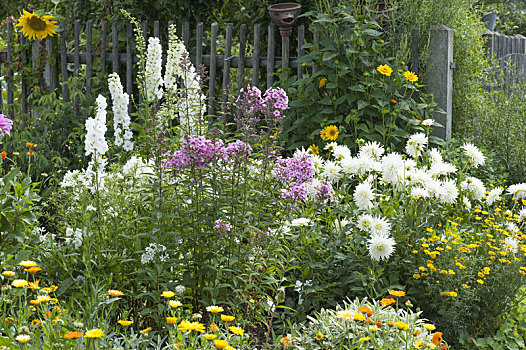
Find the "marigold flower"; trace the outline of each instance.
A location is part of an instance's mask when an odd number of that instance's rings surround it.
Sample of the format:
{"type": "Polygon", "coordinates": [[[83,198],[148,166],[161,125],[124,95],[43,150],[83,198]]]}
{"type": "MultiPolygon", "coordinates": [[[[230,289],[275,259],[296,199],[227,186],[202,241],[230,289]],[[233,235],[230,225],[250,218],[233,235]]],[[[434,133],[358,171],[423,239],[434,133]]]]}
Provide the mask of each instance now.
{"type": "Polygon", "coordinates": [[[221,340],[216,340],[215,339],[214,344],[216,348],[217,349],[224,349],[228,346],[228,342],[225,340],[223,340],[219,339],[221,340]]]}
{"type": "Polygon", "coordinates": [[[387,65],[380,65],[377,67],[377,71],[383,75],[387,76],[391,76],[391,75],[393,71],[391,67],[387,65]]]}
{"type": "Polygon", "coordinates": [[[25,267],[27,268],[32,267],[37,265],[36,262],[27,260],[24,260],[19,263],[20,266],[25,267]]]}
{"type": "Polygon", "coordinates": [[[23,287],[27,287],[29,282],[23,279],[17,279],[13,281],[12,281],[11,285],[14,287],[19,288],[23,287]]]}
{"type": "Polygon", "coordinates": [[[15,272],[13,271],[3,271],[2,274],[3,275],[6,277],[11,277],[15,275],[15,272]]]}
{"type": "Polygon", "coordinates": [[[224,309],[222,307],[218,306],[209,306],[205,309],[209,312],[214,313],[219,313],[224,311],[224,309]]]}
{"type": "Polygon", "coordinates": [[[222,314],[221,315],[221,320],[225,321],[226,322],[230,322],[234,320],[235,318],[234,316],[230,316],[222,314]]]}
{"type": "Polygon", "coordinates": [[[177,317],[166,317],[166,320],[168,324],[176,324],[177,322],[177,317]]]}
{"type": "Polygon", "coordinates": [[[125,294],[124,293],[118,290],[110,290],[112,289],[108,290],[108,295],[115,297],[121,296],[125,294]]]}
{"type": "Polygon", "coordinates": [[[443,342],[442,337],[443,334],[440,332],[436,332],[435,334],[434,332],[432,339],[432,343],[436,345],[440,345],[443,342]]]}
{"type": "Polygon", "coordinates": [[[128,320],[119,320],[116,322],[125,327],[130,325],[133,324],[134,321],[128,320]]]}
{"type": "Polygon", "coordinates": [[[325,141],[330,140],[330,141],[334,141],[338,138],[339,134],[339,132],[338,128],[334,125],[330,125],[323,128],[320,133],[321,138],[325,141]]]}
{"type": "Polygon", "coordinates": [[[230,325],[229,330],[236,335],[242,335],[244,334],[244,330],[242,328],[233,326],[231,326],[230,325]]]}
{"type": "Polygon", "coordinates": [[[72,332],[67,332],[64,336],[65,339],[74,339],[79,338],[83,336],[83,333],[76,331],[72,332]]]}
{"type": "Polygon", "coordinates": [[[93,329],[86,331],[84,335],[85,338],[99,338],[104,336],[104,331],[101,329],[93,329]]]}
{"type": "Polygon", "coordinates": [[[402,297],[406,295],[407,294],[403,291],[400,291],[392,290],[388,293],[391,295],[398,297],[402,297]]]}

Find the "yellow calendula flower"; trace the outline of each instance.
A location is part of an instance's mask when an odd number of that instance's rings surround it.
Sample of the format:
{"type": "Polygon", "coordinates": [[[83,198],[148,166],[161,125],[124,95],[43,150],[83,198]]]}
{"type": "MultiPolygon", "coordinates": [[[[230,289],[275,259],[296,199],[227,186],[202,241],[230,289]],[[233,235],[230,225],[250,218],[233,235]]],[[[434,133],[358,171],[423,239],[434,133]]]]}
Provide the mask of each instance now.
{"type": "Polygon", "coordinates": [[[209,312],[214,313],[219,313],[224,311],[224,309],[222,307],[218,306],[209,306],[205,309],[209,312]]]}
{"type": "Polygon", "coordinates": [[[365,321],[366,319],[366,318],[363,314],[359,313],[354,313],[353,316],[354,320],[357,321],[365,321]]]}
{"type": "Polygon", "coordinates": [[[420,279],[421,277],[421,275],[419,274],[413,274],[413,278],[416,279],[420,279]]]}
{"type": "Polygon", "coordinates": [[[93,329],[86,331],[84,335],[85,338],[99,338],[104,336],[104,331],[101,329],[93,329]]]}
{"type": "Polygon", "coordinates": [[[323,334],[320,332],[318,332],[315,337],[316,341],[317,339],[318,341],[323,339],[323,334]]]}
{"type": "Polygon", "coordinates": [[[20,334],[14,339],[20,343],[24,343],[28,342],[31,338],[31,336],[26,334],[20,334]]]}
{"type": "Polygon", "coordinates": [[[406,71],[404,74],[404,76],[409,82],[414,83],[417,81],[418,81],[418,76],[414,73],[410,71],[406,71]]]}
{"type": "Polygon", "coordinates": [[[161,295],[166,298],[170,298],[174,296],[176,294],[172,291],[163,291],[161,295]]]}
{"type": "Polygon", "coordinates": [[[17,279],[13,281],[12,281],[11,285],[14,287],[18,288],[27,287],[28,285],[28,281],[23,279],[17,279]]]}
{"type": "Polygon", "coordinates": [[[213,340],[218,337],[216,336],[218,335],[212,334],[207,334],[209,333],[205,334],[204,335],[205,339],[209,340],[213,340]]]}
{"type": "Polygon", "coordinates": [[[24,260],[19,263],[20,266],[25,267],[27,268],[32,267],[37,265],[36,262],[27,260],[24,260]]]}
{"type": "Polygon", "coordinates": [[[477,283],[482,284],[484,284],[484,281],[480,279],[479,280],[478,278],[477,283]]]}
{"type": "Polygon", "coordinates": [[[170,300],[169,302],[169,306],[173,308],[176,308],[182,306],[182,303],[180,301],[176,300],[170,300]]]}
{"type": "Polygon", "coordinates": [[[451,292],[446,292],[446,295],[449,296],[453,297],[457,297],[457,293],[453,291],[449,291],[451,292]]]}
{"type": "Polygon", "coordinates": [[[391,295],[398,297],[402,297],[406,295],[407,294],[403,291],[392,290],[388,293],[391,295]]]}
{"type": "Polygon", "coordinates": [[[387,65],[381,65],[377,67],[377,71],[383,75],[387,76],[391,76],[392,72],[393,72],[392,68],[387,65]]]}
{"type": "Polygon", "coordinates": [[[23,10],[16,26],[21,27],[21,31],[24,36],[30,39],[38,38],[38,40],[42,40],[48,36],[52,36],[56,34],[57,22],[52,20],[54,16],[41,16],[34,13],[27,12],[26,10],[23,10]]]}
{"type": "Polygon", "coordinates": [[[337,127],[333,125],[331,125],[323,128],[320,133],[321,138],[325,141],[330,140],[330,141],[334,141],[338,138],[339,134],[339,131],[337,127]]]}
{"type": "Polygon", "coordinates": [[[13,271],[3,271],[2,274],[3,275],[6,277],[11,277],[15,275],[15,272],[13,271]]]}
{"type": "Polygon", "coordinates": [[[228,346],[228,342],[225,340],[216,340],[215,339],[214,344],[217,350],[218,349],[224,349],[228,346]]]}
{"type": "Polygon", "coordinates": [[[427,331],[432,331],[436,330],[436,327],[434,325],[430,324],[425,324],[424,327],[427,331]]]}
{"type": "Polygon", "coordinates": [[[44,287],[41,289],[48,293],[50,293],[55,292],[58,288],[57,286],[53,285],[49,287],[44,287]]]}
{"type": "Polygon", "coordinates": [[[371,338],[368,336],[364,337],[363,337],[358,340],[362,342],[370,340],[371,338]]]}
{"type": "Polygon", "coordinates": [[[327,81],[327,78],[322,78],[319,83],[319,88],[321,88],[325,86],[327,81]]]}
{"type": "Polygon", "coordinates": [[[130,325],[133,324],[133,321],[127,320],[118,320],[117,322],[121,325],[125,327],[130,325]]]}
{"type": "Polygon", "coordinates": [[[234,320],[235,318],[234,316],[230,316],[222,314],[221,316],[221,320],[225,321],[226,322],[230,322],[234,320]]]}
{"type": "Polygon", "coordinates": [[[409,328],[408,324],[407,324],[403,322],[395,322],[396,327],[401,330],[407,330],[409,328]]]}
{"type": "Polygon", "coordinates": [[[121,296],[125,294],[124,293],[118,290],[110,290],[112,289],[108,290],[108,295],[115,297],[121,296]]]}
{"type": "Polygon", "coordinates": [[[244,334],[244,330],[242,328],[233,326],[231,326],[230,325],[229,330],[236,335],[242,335],[244,334]]]}

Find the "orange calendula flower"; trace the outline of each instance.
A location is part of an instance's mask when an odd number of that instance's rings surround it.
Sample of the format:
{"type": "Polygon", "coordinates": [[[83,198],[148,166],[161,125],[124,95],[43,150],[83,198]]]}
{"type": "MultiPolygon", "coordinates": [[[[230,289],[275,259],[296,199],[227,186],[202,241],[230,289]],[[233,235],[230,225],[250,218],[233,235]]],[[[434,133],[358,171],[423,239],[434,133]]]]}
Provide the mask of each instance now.
{"type": "Polygon", "coordinates": [[[168,324],[176,324],[177,322],[177,317],[166,317],[166,320],[168,324]]]}
{"type": "Polygon", "coordinates": [[[387,65],[381,65],[377,67],[377,71],[383,75],[387,76],[391,76],[391,75],[393,71],[391,67],[387,65]]]}
{"type": "Polygon", "coordinates": [[[441,332],[437,332],[433,334],[432,340],[433,344],[438,345],[439,345],[443,342],[442,337],[443,334],[441,332]]]}
{"type": "Polygon", "coordinates": [[[363,307],[359,307],[358,310],[359,311],[363,313],[369,315],[367,316],[372,316],[373,312],[372,311],[369,307],[365,306],[361,306],[363,307]]]}
{"type": "Polygon", "coordinates": [[[125,294],[124,293],[118,290],[110,290],[112,289],[108,290],[108,295],[115,297],[121,296],[125,294]]]}
{"type": "Polygon", "coordinates": [[[209,327],[209,329],[213,332],[217,331],[220,328],[214,323],[212,323],[209,327]]]}
{"type": "Polygon", "coordinates": [[[391,298],[384,298],[380,301],[381,305],[387,306],[392,304],[396,302],[395,299],[391,298]]]}
{"type": "Polygon", "coordinates": [[[34,146],[34,143],[28,142],[27,141],[26,146],[30,148],[34,146]]]}
{"type": "Polygon", "coordinates": [[[403,291],[400,291],[392,290],[388,293],[391,295],[398,297],[402,297],[406,295],[407,294],[403,291]]]}
{"type": "Polygon", "coordinates": [[[230,322],[234,320],[235,318],[234,316],[230,316],[222,314],[221,315],[221,320],[225,321],[226,322],[230,322]]]}
{"type": "Polygon", "coordinates": [[[153,329],[150,327],[147,328],[140,331],[140,332],[144,334],[147,334],[153,329]]]}
{"type": "Polygon", "coordinates": [[[31,300],[28,302],[34,305],[40,305],[40,301],[38,300],[31,300]]]}
{"type": "Polygon", "coordinates": [[[1,155],[2,160],[5,160],[7,156],[7,153],[5,151],[1,151],[3,152],[0,152],[0,157],[1,155]]]}
{"type": "Polygon", "coordinates": [[[27,269],[25,269],[26,272],[31,273],[33,274],[38,272],[42,270],[41,268],[37,266],[32,266],[34,267],[31,267],[27,269]]]}
{"type": "Polygon", "coordinates": [[[321,88],[325,86],[327,81],[327,78],[322,78],[319,83],[319,88],[321,88]]]}
{"type": "Polygon", "coordinates": [[[75,331],[73,332],[67,332],[64,336],[65,339],[75,339],[79,338],[83,336],[83,333],[75,331]]]}

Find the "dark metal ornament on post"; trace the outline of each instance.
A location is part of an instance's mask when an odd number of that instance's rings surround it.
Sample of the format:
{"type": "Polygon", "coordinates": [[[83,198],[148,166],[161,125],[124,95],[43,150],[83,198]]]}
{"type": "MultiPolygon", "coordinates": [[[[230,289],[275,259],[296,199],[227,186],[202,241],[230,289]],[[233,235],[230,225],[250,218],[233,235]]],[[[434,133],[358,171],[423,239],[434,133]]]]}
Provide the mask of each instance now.
{"type": "Polygon", "coordinates": [[[277,4],[271,5],[268,8],[269,14],[273,22],[279,27],[281,37],[289,37],[292,33],[292,28],[301,10],[301,5],[296,3],[281,3],[277,4]]]}

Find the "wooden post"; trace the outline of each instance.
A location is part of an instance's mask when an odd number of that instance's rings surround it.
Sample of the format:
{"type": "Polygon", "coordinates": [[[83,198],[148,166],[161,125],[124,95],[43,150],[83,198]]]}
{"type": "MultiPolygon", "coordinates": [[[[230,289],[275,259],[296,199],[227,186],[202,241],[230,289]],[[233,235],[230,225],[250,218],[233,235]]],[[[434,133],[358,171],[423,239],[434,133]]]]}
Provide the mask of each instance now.
{"type": "Polygon", "coordinates": [[[118,36],[117,21],[112,22],[112,44],[113,48],[112,53],[112,71],[118,73],[119,67],[119,61],[118,40],[118,36]]]}
{"type": "Polygon", "coordinates": [[[222,102],[225,103],[228,97],[226,94],[226,88],[230,81],[230,73],[231,59],[232,59],[231,55],[231,51],[233,31],[233,26],[232,22],[227,24],[226,32],[225,47],[223,65],[223,70],[222,93],[222,102]]]}
{"type": "Polygon", "coordinates": [[[100,82],[100,85],[102,92],[105,92],[106,82],[104,78],[105,77],[106,69],[106,54],[107,32],[107,22],[105,19],[102,24],[101,41],[100,39],[101,47],[100,45],[101,65],[101,74],[103,78],[100,82]]]}
{"type": "Polygon", "coordinates": [[[130,101],[128,107],[128,112],[131,112],[132,100],[132,85],[133,81],[132,70],[132,62],[133,56],[132,58],[131,44],[133,36],[132,25],[131,23],[128,23],[127,28],[126,61],[126,92],[128,93],[130,101]]]}
{"type": "Polygon", "coordinates": [[[446,140],[451,140],[452,119],[453,59],[453,37],[454,31],[442,25],[432,30],[429,48],[430,52],[427,71],[428,77],[427,91],[433,95],[437,105],[446,113],[444,114],[435,112],[433,115],[434,119],[444,127],[433,129],[432,134],[446,140]]]}
{"type": "Polygon", "coordinates": [[[209,92],[208,90],[209,97],[209,101],[208,114],[213,116],[214,112],[214,107],[215,87],[215,83],[217,59],[217,54],[216,50],[217,50],[216,44],[218,25],[215,21],[211,26],[211,44],[210,61],[210,65],[209,92]]]}
{"type": "Polygon", "coordinates": [[[203,23],[201,22],[197,24],[196,33],[196,70],[197,68],[198,70],[202,63],[203,43],[203,23]]]}
{"type": "Polygon", "coordinates": [[[10,119],[14,119],[14,97],[12,85],[13,83],[13,71],[12,67],[13,63],[12,54],[12,50],[11,46],[12,46],[11,34],[13,31],[13,20],[9,18],[8,22],[7,33],[7,61],[9,66],[7,70],[7,95],[8,111],[8,115],[10,119]]]}
{"type": "MultiPolygon", "coordinates": [[[[81,21],[77,20],[74,23],[74,46],[75,50],[74,61],[74,77],[77,78],[79,74],[80,60],[79,36],[80,26],[80,22],[81,21]]],[[[75,118],[77,118],[80,116],[79,105],[79,100],[78,96],[75,96],[74,102],[75,118]]],[[[76,84],[73,85],[76,86],[76,84]]]]}
{"type": "Polygon", "coordinates": [[[256,86],[258,85],[259,73],[259,66],[260,42],[261,28],[261,24],[255,24],[254,27],[254,41],[253,46],[252,69],[252,86],[256,86]]]}
{"type": "Polygon", "coordinates": [[[91,91],[92,65],[92,21],[88,19],[86,26],[86,83],[86,96],[90,96],[91,91]]]}
{"type": "Polygon", "coordinates": [[[305,38],[305,29],[303,25],[298,26],[298,47],[297,68],[297,79],[299,80],[303,78],[304,71],[305,71],[304,67],[300,62],[301,57],[304,55],[304,51],[303,47],[305,38]]]}
{"type": "MultiPolygon", "coordinates": [[[[21,88],[21,99],[22,97],[21,110],[22,114],[27,114],[28,110],[27,109],[27,84],[25,80],[25,77],[22,77],[21,88]]],[[[27,54],[25,48],[21,53],[21,62],[23,66],[27,65],[27,54]]],[[[25,37],[21,34],[20,39],[22,46],[25,44],[25,37]]],[[[0,86],[0,95],[2,90],[0,86]]],[[[0,102],[0,111],[1,109],[1,100],[0,102]]]]}
{"type": "Polygon", "coordinates": [[[273,85],[274,79],[274,73],[275,51],[275,29],[272,23],[268,27],[268,34],[267,57],[267,88],[269,88],[273,85]]]}

